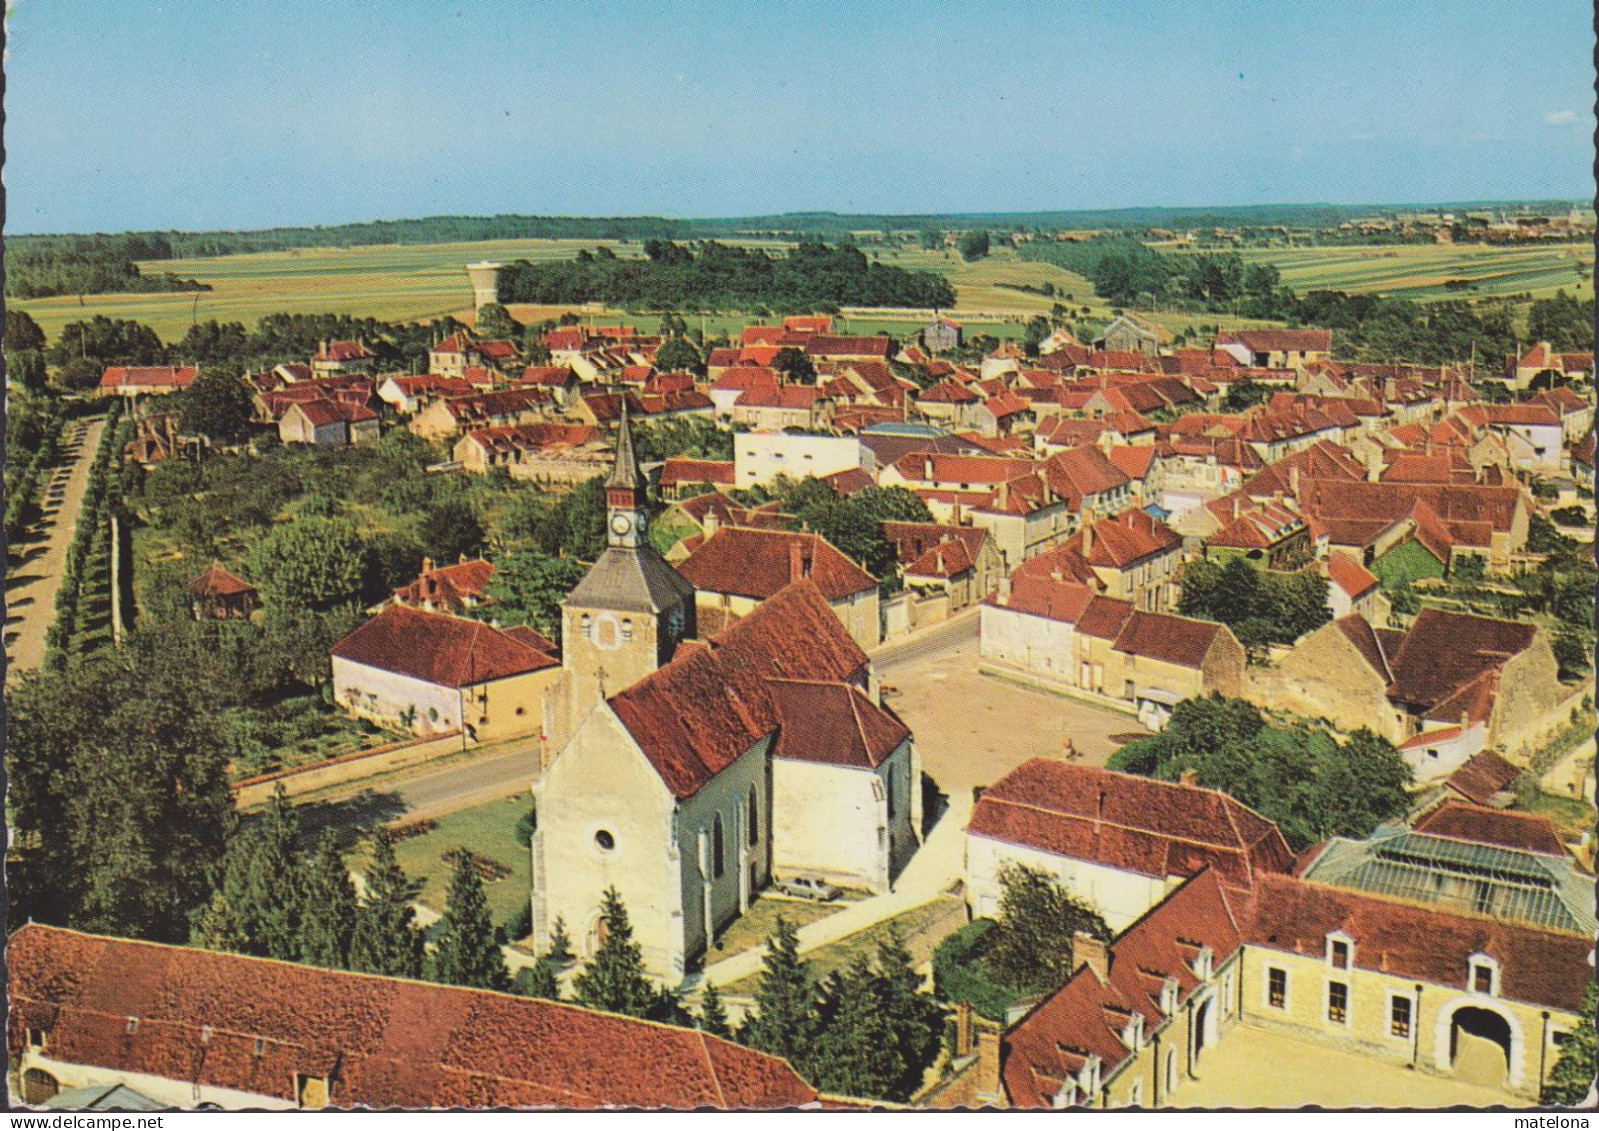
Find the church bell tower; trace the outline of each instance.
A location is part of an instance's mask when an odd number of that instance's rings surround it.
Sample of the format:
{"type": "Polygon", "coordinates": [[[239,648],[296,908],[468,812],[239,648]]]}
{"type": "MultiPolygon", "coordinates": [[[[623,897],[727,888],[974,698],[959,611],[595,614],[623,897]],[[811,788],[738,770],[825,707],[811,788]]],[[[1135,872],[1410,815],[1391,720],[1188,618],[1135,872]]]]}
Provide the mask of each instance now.
{"type": "Polygon", "coordinates": [[[605,485],[606,511],[606,549],[562,605],[562,662],[571,674],[573,726],[597,703],[623,690],[670,660],[678,644],[694,635],[694,588],[655,551],[647,539],[647,482],[636,461],[626,396],[623,392],[614,464],[605,485]]]}

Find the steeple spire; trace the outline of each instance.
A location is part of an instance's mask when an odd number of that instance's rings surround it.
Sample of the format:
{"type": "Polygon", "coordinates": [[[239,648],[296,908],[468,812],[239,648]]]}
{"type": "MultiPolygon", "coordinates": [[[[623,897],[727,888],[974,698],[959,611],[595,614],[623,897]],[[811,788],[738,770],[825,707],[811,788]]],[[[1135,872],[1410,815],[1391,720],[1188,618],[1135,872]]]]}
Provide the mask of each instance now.
{"type": "Polygon", "coordinates": [[[605,487],[637,491],[644,481],[634,452],[628,409],[627,392],[618,393],[620,404],[620,416],[614,466],[605,487]]]}

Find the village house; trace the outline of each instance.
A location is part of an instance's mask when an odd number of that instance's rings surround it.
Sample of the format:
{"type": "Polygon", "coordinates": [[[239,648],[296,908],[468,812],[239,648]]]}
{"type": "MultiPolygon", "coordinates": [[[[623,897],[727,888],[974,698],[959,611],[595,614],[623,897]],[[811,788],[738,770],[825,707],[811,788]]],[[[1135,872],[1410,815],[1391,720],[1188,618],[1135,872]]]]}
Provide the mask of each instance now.
{"type": "Polygon", "coordinates": [[[395,590],[392,599],[394,603],[425,611],[459,616],[484,604],[488,600],[486,589],[495,569],[484,559],[469,559],[462,554],[458,563],[436,566],[431,558],[424,558],[417,579],[395,590]]]}
{"type": "Polygon", "coordinates": [[[1504,569],[1525,546],[1530,518],[1530,500],[1520,486],[1482,486],[1474,484],[1425,484],[1334,480],[1300,477],[1297,493],[1301,514],[1320,528],[1329,548],[1345,549],[1368,567],[1401,544],[1416,542],[1438,562],[1437,575],[1442,576],[1459,556],[1470,555],[1485,558],[1491,568],[1504,569]]]}
{"type": "Polygon", "coordinates": [[[1208,868],[1230,886],[1249,889],[1256,873],[1288,873],[1295,857],[1274,824],[1220,791],[1061,761],[1033,758],[981,791],[966,832],[965,898],[973,917],[998,918],[1002,899],[1001,870],[1008,863],[1032,866],[1057,878],[1068,892],[1098,912],[1118,935],[1198,871],[1208,868]]]}
{"type": "Polygon", "coordinates": [[[413,434],[430,441],[451,439],[465,432],[479,429],[532,424],[542,419],[552,399],[550,394],[539,388],[517,388],[435,400],[415,415],[406,426],[413,434]]]}
{"type": "Polygon", "coordinates": [[[1124,314],[1118,316],[1103,329],[1092,344],[1095,350],[1111,352],[1136,353],[1153,358],[1159,355],[1163,346],[1171,342],[1171,334],[1165,328],[1148,323],[1132,315],[1124,314]]]}
{"type": "Polygon", "coordinates": [[[814,583],[851,635],[862,648],[874,647],[881,639],[878,581],[817,534],[723,526],[712,533],[676,569],[694,588],[700,626],[724,625],[744,615],[795,581],[807,579],[814,583]]]}
{"type": "Polygon", "coordinates": [[[963,328],[960,322],[946,316],[936,318],[919,332],[918,337],[923,348],[930,353],[936,354],[960,348],[964,341],[963,328]]]}
{"type": "Polygon", "coordinates": [[[354,340],[331,341],[323,340],[316,355],[310,359],[310,367],[314,376],[318,377],[344,373],[357,373],[370,374],[375,372],[380,356],[367,345],[363,339],[358,338],[354,340]]]}
{"type": "Polygon", "coordinates": [[[872,454],[858,437],[797,434],[782,432],[741,432],[734,435],[735,478],[738,487],[769,486],[781,475],[796,481],[810,477],[817,478],[848,469],[875,470],[872,454]]]}
{"type": "Polygon", "coordinates": [[[213,561],[209,568],[190,583],[192,613],[197,620],[218,619],[246,619],[262,605],[257,588],[213,561]]]}
{"type": "Polygon", "coordinates": [[[1328,605],[1334,621],[1356,613],[1371,624],[1387,624],[1390,609],[1389,602],[1382,592],[1379,579],[1360,564],[1354,557],[1343,551],[1336,551],[1328,555],[1324,567],[1328,581],[1328,605]]]}
{"type": "Polygon", "coordinates": [[[1218,334],[1214,344],[1215,351],[1230,354],[1239,365],[1277,369],[1298,369],[1314,362],[1331,360],[1332,332],[1328,330],[1304,329],[1265,330],[1224,331],[1218,334]]]}
{"type": "Polygon", "coordinates": [[[1270,499],[1253,502],[1241,491],[1192,512],[1188,523],[1178,525],[1186,533],[1200,526],[1198,519],[1205,515],[1214,516],[1220,527],[1204,538],[1204,553],[1207,558],[1222,562],[1238,557],[1258,568],[1280,571],[1292,571],[1302,568],[1313,559],[1315,548],[1308,525],[1286,499],[1270,499]]]}
{"type": "Polygon", "coordinates": [[[278,421],[279,437],[284,444],[332,445],[338,446],[370,442],[378,439],[380,430],[379,415],[366,405],[346,400],[314,399],[290,405],[278,421]]]}
{"type": "Polygon", "coordinates": [[[814,361],[855,362],[867,362],[874,361],[885,364],[898,350],[893,338],[886,336],[863,337],[835,336],[820,331],[808,337],[803,348],[806,355],[814,361]]]}
{"type": "Polygon", "coordinates": [[[991,491],[964,492],[916,491],[925,500],[935,518],[957,521],[964,517],[972,526],[989,531],[1000,554],[1002,570],[1008,570],[1058,544],[1072,529],[1075,519],[1069,500],[1056,493],[1050,476],[1039,471],[1020,474],[1002,481],[991,491]]]}
{"type": "Polygon", "coordinates": [[[580,382],[570,366],[554,365],[528,365],[512,383],[513,387],[527,387],[543,389],[550,393],[558,407],[565,409],[580,390],[580,382]]]}
{"type": "Polygon", "coordinates": [[[657,487],[662,499],[672,501],[693,497],[709,489],[733,488],[736,484],[736,464],[732,460],[724,461],[699,459],[682,456],[671,456],[664,461],[657,478],[657,487]]]}
{"type": "Polygon", "coordinates": [[[806,385],[783,385],[770,388],[753,388],[740,393],[732,405],[731,422],[734,427],[746,427],[756,431],[776,432],[787,429],[812,430],[826,429],[830,424],[832,400],[815,387],[806,385]]]}
{"type": "Polygon", "coordinates": [[[142,396],[160,396],[182,391],[192,385],[198,376],[198,366],[115,366],[106,368],[96,387],[98,396],[119,396],[131,398],[142,396]]]}
{"type": "Polygon", "coordinates": [[[1547,340],[1534,343],[1521,357],[1508,357],[1506,368],[1507,383],[1516,390],[1529,388],[1538,376],[1545,376],[1561,382],[1590,379],[1594,372],[1592,353],[1556,353],[1547,340]]]}
{"type": "Polygon", "coordinates": [[[41,924],[25,924],[10,937],[7,949],[10,1094],[33,1106],[76,1088],[118,1085],[159,1107],[263,1110],[505,1108],[771,1109],[813,1106],[819,1097],[784,1061],[700,1032],[509,994],[335,970],[216,951],[92,935],[41,924]]]}
{"type": "Polygon", "coordinates": [[[438,375],[394,375],[381,379],[377,389],[377,398],[391,407],[398,414],[404,416],[414,415],[434,399],[469,396],[475,392],[474,387],[463,379],[438,375]]]}
{"type": "Polygon", "coordinates": [[[422,736],[460,732],[465,740],[480,742],[550,732],[562,690],[561,667],[554,645],[524,625],[504,630],[460,617],[424,611],[404,604],[390,604],[332,647],[333,699],[353,716],[422,736]]]}
{"type": "Polygon", "coordinates": [[[1513,442],[1511,449],[1514,470],[1532,473],[1560,472],[1565,464],[1563,446],[1566,439],[1566,430],[1560,414],[1546,404],[1487,404],[1478,407],[1487,429],[1513,442]]]}
{"type": "Polygon", "coordinates": [[[1183,540],[1162,522],[1142,510],[1130,509],[1115,517],[1086,521],[1078,532],[1057,547],[1022,564],[1020,573],[1042,576],[1063,572],[1068,577],[1091,576],[1102,595],[1129,602],[1148,612],[1164,612],[1176,606],[1179,571],[1183,556],[1183,540]]]}
{"type": "Polygon", "coordinates": [[[500,467],[518,481],[550,483],[579,483],[608,471],[610,456],[599,429],[591,426],[540,421],[532,424],[500,426],[473,430],[457,441],[453,449],[453,457],[468,473],[483,474],[500,467]]]}
{"type": "Polygon", "coordinates": [[[458,331],[429,349],[429,374],[457,378],[465,378],[469,369],[491,370],[502,374],[517,363],[519,351],[513,342],[502,340],[475,340],[464,332],[458,331]]]}
{"type": "Polygon", "coordinates": [[[994,591],[1004,574],[1000,553],[991,534],[983,528],[926,523],[886,521],[882,524],[885,537],[894,544],[904,580],[908,587],[934,590],[947,594],[950,601],[949,616],[975,604],[994,591]],[[960,543],[962,550],[954,551],[952,543],[960,543]]]}
{"type": "Polygon", "coordinates": [[[1561,707],[1571,694],[1557,680],[1557,666],[1545,630],[1535,625],[1424,608],[1407,631],[1374,626],[1358,614],[1347,615],[1304,636],[1274,668],[1252,672],[1245,684],[1247,697],[1264,707],[1327,720],[1343,732],[1365,727],[1397,744],[1406,743],[1406,755],[1421,779],[1446,775],[1482,748],[1494,747],[1519,763],[1540,739],[1567,722],[1561,707]],[[1456,726],[1461,734],[1430,736],[1456,726]],[[1429,736],[1420,746],[1408,745],[1417,736],[1429,736]],[[1446,742],[1463,734],[1468,742],[1446,742]]]}

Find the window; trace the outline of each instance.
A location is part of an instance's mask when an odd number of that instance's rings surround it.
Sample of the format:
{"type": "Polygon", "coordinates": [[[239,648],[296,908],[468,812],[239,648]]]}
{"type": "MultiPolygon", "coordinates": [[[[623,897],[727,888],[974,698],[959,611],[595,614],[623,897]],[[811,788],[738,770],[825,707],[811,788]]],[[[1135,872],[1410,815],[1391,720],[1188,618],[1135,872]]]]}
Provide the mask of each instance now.
{"type": "Polygon", "coordinates": [[[886,803],[886,816],[890,821],[895,817],[896,807],[895,774],[891,765],[885,777],[886,803]]]}
{"type": "Polygon", "coordinates": [[[591,639],[593,628],[591,614],[584,613],[580,619],[580,634],[583,639],[591,639]]]}
{"type": "Polygon", "coordinates": [[[1277,968],[1267,968],[1267,1004],[1274,1009],[1286,1009],[1288,982],[1287,971],[1277,968]]]}
{"type": "Polygon", "coordinates": [[[633,622],[630,618],[626,618],[622,622],[621,634],[624,641],[629,641],[633,638],[634,630],[633,622]]]}
{"type": "Polygon", "coordinates": [[[759,801],[757,789],[752,785],[747,800],[747,842],[751,847],[759,844],[759,801]]]}
{"type": "Polygon", "coordinates": [[[1409,1038],[1412,1030],[1412,1000],[1404,996],[1392,996],[1390,1000],[1390,1016],[1389,1027],[1390,1035],[1399,1038],[1409,1038]]]}
{"type": "Polygon", "coordinates": [[[609,852],[614,850],[616,842],[613,834],[609,830],[601,829],[596,832],[594,837],[596,846],[603,852],[609,852]]]}
{"type": "Polygon", "coordinates": [[[1330,942],[1329,953],[1329,962],[1336,969],[1344,970],[1349,968],[1349,943],[1339,940],[1330,942]]]}
{"type": "Polygon", "coordinates": [[[1498,985],[1498,965],[1496,961],[1485,956],[1474,956],[1470,961],[1470,972],[1469,987],[1473,993],[1492,995],[1497,993],[1498,985]]]}
{"type": "Polygon", "coordinates": [[[43,1049],[45,1038],[44,1029],[36,1027],[29,1027],[27,1030],[27,1043],[30,1048],[35,1049],[43,1049]]]}
{"type": "Polygon", "coordinates": [[[713,877],[718,879],[722,877],[725,871],[724,850],[724,834],[722,818],[719,813],[714,817],[712,833],[712,859],[713,877]]]}
{"type": "Polygon", "coordinates": [[[1333,981],[1328,983],[1327,990],[1327,1019],[1333,1023],[1342,1025],[1348,1023],[1348,987],[1346,983],[1333,981]]]}

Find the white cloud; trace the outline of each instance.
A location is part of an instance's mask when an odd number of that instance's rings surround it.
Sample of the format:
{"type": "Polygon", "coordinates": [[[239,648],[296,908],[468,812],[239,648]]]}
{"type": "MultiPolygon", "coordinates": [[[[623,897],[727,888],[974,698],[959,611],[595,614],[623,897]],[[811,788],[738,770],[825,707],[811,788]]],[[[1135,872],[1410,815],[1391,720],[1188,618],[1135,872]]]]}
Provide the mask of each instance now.
{"type": "Polygon", "coordinates": [[[1576,124],[1579,119],[1577,112],[1569,110],[1560,110],[1545,114],[1543,120],[1546,125],[1553,126],[1560,126],[1576,124]]]}

